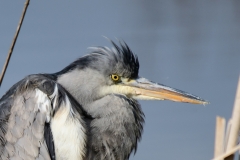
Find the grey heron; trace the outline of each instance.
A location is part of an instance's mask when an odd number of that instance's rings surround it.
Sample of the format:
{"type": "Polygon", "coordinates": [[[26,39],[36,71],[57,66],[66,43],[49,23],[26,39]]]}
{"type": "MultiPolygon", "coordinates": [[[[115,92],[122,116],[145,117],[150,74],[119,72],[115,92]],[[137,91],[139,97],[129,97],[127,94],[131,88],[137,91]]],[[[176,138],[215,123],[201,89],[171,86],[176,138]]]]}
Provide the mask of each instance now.
{"type": "Polygon", "coordinates": [[[0,151],[1,159],[18,159],[31,160],[35,159],[48,160],[109,160],[127,160],[131,154],[137,150],[137,145],[141,138],[144,120],[144,114],[141,109],[138,99],[152,100],[170,100],[180,102],[199,104],[207,104],[205,100],[186,92],[160,84],[152,82],[138,75],[139,67],[138,57],[133,53],[125,42],[120,42],[120,46],[111,41],[114,48],[102,47],[94,47],[90,53],[78,59],[60,71],[53,74],[40,74],[30,75],[13,85],[0,100],[0,151]]]}

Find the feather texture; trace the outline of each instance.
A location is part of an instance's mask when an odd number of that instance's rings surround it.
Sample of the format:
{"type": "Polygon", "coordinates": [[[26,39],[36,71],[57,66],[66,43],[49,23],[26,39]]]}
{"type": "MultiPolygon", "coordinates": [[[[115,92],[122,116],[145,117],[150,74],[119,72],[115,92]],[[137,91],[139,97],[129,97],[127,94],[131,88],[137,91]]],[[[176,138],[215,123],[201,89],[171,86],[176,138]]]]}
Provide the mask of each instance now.
{"type": "Polygon", "coordinates": [[[63,144],[55,144],[53,136],[59,132],[63,132],[62,137],[65,141],[69,141],[75,138],[68,134],[65,126],[72,125],[72,128],[78,128],[82,131],[76,130],[72,130],[72,133],[78,134],[79,141],[75,142],[78,147],[78,151],[71,154],[78,159],[82,159],[85,155],[85,144],[86,138],[85,131],[85,126],[78,110],[77,113],[75,108],[79,106],[71,96],[69,97],[69,93],[52,79],[45,75],[30,75],[15,85],[1,98],[0,103],[1,114],[0,115],[1,120],[0,133],[0,141],[1,139],[0,147],[1,159],[21,159],[28,160],[41,159],[48,160],[57,158],[58,159],[70,159],[65,157],[67,148],[61,149],[63,144]],[[67,124],[55,120],[54,115],[61,119],[67,118],[67,124]],[[60,122],[63,126],[58,126],[60,122]]]}

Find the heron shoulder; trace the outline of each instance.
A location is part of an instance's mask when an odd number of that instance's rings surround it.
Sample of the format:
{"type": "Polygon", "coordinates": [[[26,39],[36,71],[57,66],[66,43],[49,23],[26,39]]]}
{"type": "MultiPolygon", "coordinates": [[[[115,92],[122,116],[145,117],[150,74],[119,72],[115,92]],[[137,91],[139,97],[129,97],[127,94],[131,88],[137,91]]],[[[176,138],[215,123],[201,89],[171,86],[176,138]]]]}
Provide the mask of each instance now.
{"type": "MultiPolygon", "coordinates": [[[[1,155],[6,157],[23,156],[22,159],[27,159],[27,157],[41,157],[44,159],[55,159],[55,148],[61,146],[53,143],[54,138],[53,138],[56,132],[63,132],[64,127],[57,130],[55,128],[59,123],[54,122],[55,114],[63,118],[67,113],[67,118],[65,117],[65,123],[75,121],[72,128],[76,127],[81,130],[74,130],[78,137],[75,141],[79,146],[77,151],[68,154],[75,155],[75,159],[81,159],[85,154],[85,149],[86,133],[84,121],[81,116],[81,110],[79,109],[79,105],[61,85],[57,84],[54,78],[50,75],[38,74],[40,75],[32,75],[28,76],[14,85],[0,100],[0,115],[2,119],[0,129],[0,151],[1,155]],[[15,151],[17,146],[20,146],[20,152],[15,151]],[[59,113],[63,110],[65,110],[64,114],[59,113]],[[52,124],[48,126],[45,124],[52,124]]],[[[68,138],[67,134],[62,134],[63,137],[68,138]]],[[[56,156],[63,156],[63,155],[56,153],[56,156]]]]}

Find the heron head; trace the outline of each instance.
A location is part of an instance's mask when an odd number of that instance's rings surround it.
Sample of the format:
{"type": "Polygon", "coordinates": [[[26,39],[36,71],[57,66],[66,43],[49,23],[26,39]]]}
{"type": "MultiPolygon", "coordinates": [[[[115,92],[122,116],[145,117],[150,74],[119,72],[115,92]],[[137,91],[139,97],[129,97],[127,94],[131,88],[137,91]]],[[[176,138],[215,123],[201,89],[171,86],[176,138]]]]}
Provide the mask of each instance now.
{"type": "Polygon", "coordinates": [[[74,95],[77,100],[82,104],[87,103],[95,100],[110,94],[118,94],[126,96],[129,98],[137,99],[152,100],[169,100],[179,102],[183,102],[197,104],[208,104],[205,100],[186,92],[176,89],[160,84],[152,82],[138,75],[139,68],[139,64],[137,56],[132,52],[126,43],[120,43],[119,46],[112,41],[113,47],[112,49],[105,47],[91,47],[91,53],[85,56],[80,58],[71,64],[61,71],[57,73],[58,77],[58,82],[64,86],[70,93],[74,95]]]}

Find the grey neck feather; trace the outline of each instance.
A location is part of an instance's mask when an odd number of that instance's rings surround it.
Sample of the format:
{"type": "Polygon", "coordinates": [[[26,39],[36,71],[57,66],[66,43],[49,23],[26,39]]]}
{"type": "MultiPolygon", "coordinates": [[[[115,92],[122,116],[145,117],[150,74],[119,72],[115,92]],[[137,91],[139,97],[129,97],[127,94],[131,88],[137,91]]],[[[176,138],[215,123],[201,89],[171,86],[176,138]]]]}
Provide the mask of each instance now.
{"type": "MultiPolygon", "coordinates": [[[[102,85],[100,84],[104,83],[104,78],[96,71],[91,69],[85,68],[87,69],[75,69],[71,71],[61,75],[58,77],[57,82],[63,86],[78,102],[80,104],[84,107],[88,104],[95,100],[99,98],[99,96],[97,95],[99,87],[98,85],[102,85]]],[[[83,108],[86,110],[87,112],[87,108],[83,108]]]]}

